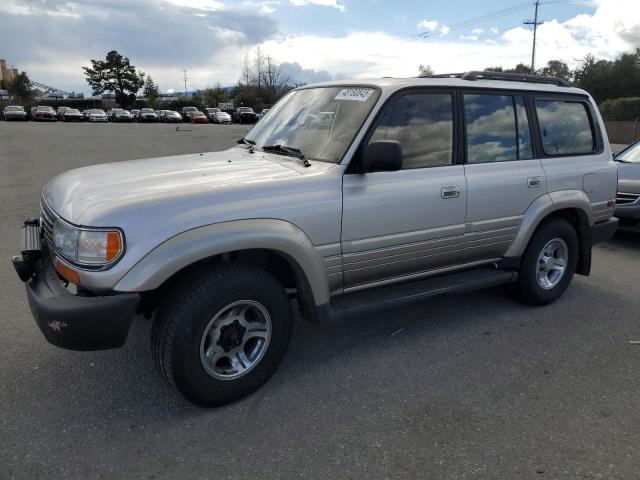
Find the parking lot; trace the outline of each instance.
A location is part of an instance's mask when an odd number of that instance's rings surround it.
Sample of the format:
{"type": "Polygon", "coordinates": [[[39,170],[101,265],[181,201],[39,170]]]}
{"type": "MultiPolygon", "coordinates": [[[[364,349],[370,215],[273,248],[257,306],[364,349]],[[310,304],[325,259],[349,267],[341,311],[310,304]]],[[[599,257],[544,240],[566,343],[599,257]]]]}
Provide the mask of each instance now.
{"type": "Polygon", "coordinates": [[[154,369],[149,346],[150,321],[137,318],[124,349],[101,352],[70,352],[53,347],[44,340],[30,314],[23,288],[8,259],[18,252],[22,218],[37,215],[40,192],[47,179],[70,168],[129,159],[227,149],[249,129],[238,125],[92,124],[45,124],[0,123],[0,386],[0,478],[179,478],[204,479],[298,478],[569,479],[636,479],[640,470],[640,344],[629,343],[640,340],[640,238],[625,233],[594,249],[592,276],[575,278],[570,290],[556,303],[542,308],[527,307],[513,301],[502,288],[440,299],[400,310],[381,312],[325,328],[297,320],[288,354],[275,376],[253,396],[222,409],[206,410],[191,406],[164,385],[154,369]]]}

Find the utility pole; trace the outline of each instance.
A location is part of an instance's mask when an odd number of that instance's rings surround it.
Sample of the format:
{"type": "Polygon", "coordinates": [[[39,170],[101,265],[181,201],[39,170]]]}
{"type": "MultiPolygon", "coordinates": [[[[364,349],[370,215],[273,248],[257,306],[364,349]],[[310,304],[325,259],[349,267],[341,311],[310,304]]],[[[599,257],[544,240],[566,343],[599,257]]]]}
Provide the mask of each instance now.
{"type": "Polygon", "coordinates": [[[186,69],[182,69],[183,73],[184,89],[185,97],[187,97],[187,79],[188,79],[187,75],[187,71],[186,69]]]}
{"type": "Polygon", "coordinates": [[[540,0],[536,0],[535,5],[535,17],[533,21],[530,20],[523,22],[526,25],[533,25],[533,44],[532,49],[531,70],[531,74],[535,73],[535,60],[536,44],[537,26],[543,24],[543,21],[538,22],[538,11],[540,0]]]}

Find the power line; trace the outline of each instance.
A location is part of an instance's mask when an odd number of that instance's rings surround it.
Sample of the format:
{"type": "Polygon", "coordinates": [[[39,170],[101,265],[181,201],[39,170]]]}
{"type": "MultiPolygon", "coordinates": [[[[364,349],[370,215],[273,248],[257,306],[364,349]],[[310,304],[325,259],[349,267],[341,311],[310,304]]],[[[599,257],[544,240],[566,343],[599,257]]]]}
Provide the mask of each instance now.
{"type": "MultiPolygon", "coordinates": [[[[520,12],[530,8],[531,2],[529,1],[510,7],[492,12],[460,22],[448,26],[448,31],[454,31],[485,23],[489,21],[520,12]]],[[[432,36],[432,32],[424,31],[417,34],[401,37],[397,37],[402,39],[411,38],[427,38],[432,36]]]]}
{"type": "Polygon", "coordinates": [[[541,21],[538,21],[538,11],[540,3],[540,0],[536,0],[535,5],[535,16],[533,21],[529,20],[522,22],[526,25],[533,25],[533,41],[532,50],[531,69],[531,73],[535,72],[535,63],[536,43],[537,29],[538,25],[541,25],[545,22],[541,21]]]}

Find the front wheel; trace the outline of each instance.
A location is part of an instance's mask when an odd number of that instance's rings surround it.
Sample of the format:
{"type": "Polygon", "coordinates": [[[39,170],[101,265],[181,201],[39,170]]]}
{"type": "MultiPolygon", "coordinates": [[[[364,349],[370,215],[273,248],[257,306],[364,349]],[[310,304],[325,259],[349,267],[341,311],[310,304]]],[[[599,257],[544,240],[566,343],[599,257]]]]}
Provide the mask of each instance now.
{"type": "Polygon", "coordinates": [[[517,284],[512,287],[515,294],[522,302],[531,305],[544,305],[552,302],[559,298],[569,286],[577,266],[579,246],[576,232],[573,226],[566,220],[559,218],[555,218],[544,223],[536,230],[522,258],[517,284]]]}
{"type": "Polygon", "coordinates": [[[258,388],[272,376],[285,354],[291,336],[292,314],[289,298],[280,283],[266,271],[250,265],[220,265],[189,276],[178,283],[175,291],[160,310],[153,326],[152,345],[156,366],[168,383],[190,401],[202,406],[218,406],[243,398],[258,388]]]}

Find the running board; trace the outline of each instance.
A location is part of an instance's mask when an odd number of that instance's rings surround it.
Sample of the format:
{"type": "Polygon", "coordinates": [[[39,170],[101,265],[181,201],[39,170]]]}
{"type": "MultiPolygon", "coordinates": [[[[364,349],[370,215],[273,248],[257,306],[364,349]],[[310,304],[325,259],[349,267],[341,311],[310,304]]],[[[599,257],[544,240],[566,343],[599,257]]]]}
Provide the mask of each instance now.
{"type": "Polygon", "coordinates": [[[389,308],[409,304],[452,293],[463,293],[517,281],[517,272],[490,268],[480,268],[429,278],[423,280],[343,294],[331,301],[329,315],[333,321],[365,311],[389,308]]]}

